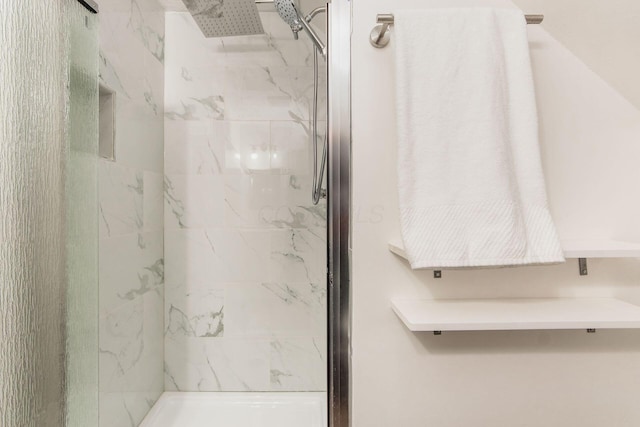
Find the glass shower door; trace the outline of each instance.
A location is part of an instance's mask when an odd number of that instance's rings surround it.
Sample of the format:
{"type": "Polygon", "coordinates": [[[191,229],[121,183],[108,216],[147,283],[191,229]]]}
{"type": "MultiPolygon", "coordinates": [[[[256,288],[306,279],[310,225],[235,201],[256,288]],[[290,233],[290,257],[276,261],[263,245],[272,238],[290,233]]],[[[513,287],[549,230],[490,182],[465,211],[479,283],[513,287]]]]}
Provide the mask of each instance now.
{"type": "Polygon", "coordinates": [[[75,0],[48,1],[34,0],[1,0],[0,5],[0,426],[18,426],[59,427],[64,425],[88,427],[97,425],[97,227],[96,223],[97,61],[96,20],[75,0]]]}
{"type": "Polygon", "coordinates": [[[97,169],[98,132],[98,18],[75,0],[67,0],[65,5],[67,9],[66,17],[69,34],[69,84],[68,147],[66,183],[67,282],[66,303],[66,427],[93,427],[98,425],[98,192],[97,169]]]}

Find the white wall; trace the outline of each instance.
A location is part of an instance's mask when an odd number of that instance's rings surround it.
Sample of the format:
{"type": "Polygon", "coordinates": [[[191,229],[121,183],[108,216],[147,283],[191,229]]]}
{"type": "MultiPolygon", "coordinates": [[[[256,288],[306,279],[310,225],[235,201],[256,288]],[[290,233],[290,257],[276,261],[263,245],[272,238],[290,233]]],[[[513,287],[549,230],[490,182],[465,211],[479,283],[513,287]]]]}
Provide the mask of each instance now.
{"type": "Polygon", "coordinates": [[[636,0],[561,0],[513,0],[517,5],[529,13],[545,13],[545,19],[542,26],[567,47],[636,106],[640,109],[640,85],[637,80],[640,73],[640,24],[640,3],[636,0]]]}
{"type": "MultiPolygon", "coordinates": [[[[636,404],[640,391],[640,331],[599,331],[596,335],[578,331],[554,331],[448,333],[438,337],[431,334],[409,332],[391,311],[390,300],[396,297],[459,298],[470,297],[615,296],[640,304],[640,262],[636,260],[589,260],[590,276],[579,277],[576,259],[564,265],[493,270],[444,271],[442,280],[432,279],[432,271],[412,272],[406,263],[387,251],[387,241],[399,237],[396,168],[395,104],[393,63],[394,45],[381,50],[372,48],[367,40],[377,14],[404,8],[461,5],[465,2],[354,0],[353,25],[353,353],[353,418],[355,427],[444,427],[635,426],[640,424],[640,407],[636,404]]],[[[541,28],[529,27],[540,120],[542,152],[552,213],[562,237],[610,237],[639,239],[640,199],[638,195],[640,147],[640,112],[611,88],[541,28]]],[[[470,1],[472,5],[489,5],[490,1],[470,1]]]]}

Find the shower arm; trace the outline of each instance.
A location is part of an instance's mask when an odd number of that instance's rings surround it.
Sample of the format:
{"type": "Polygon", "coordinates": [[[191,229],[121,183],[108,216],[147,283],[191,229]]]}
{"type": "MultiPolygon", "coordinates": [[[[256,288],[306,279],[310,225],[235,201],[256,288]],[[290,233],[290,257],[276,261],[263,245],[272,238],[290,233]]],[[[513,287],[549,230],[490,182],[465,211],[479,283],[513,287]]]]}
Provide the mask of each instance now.
{"type": "Polygon", "coordinates": [[[322,56],[326,58],[327,52],[326,45],[322,41],[319,36],[311,26],[309,22],[313,17],[319,13],[323,12],[323,10],[317,10],[320,9],[325,9],[323,8],[318,8],[313,10],[306,18],[301,16],[298,10],[294,7],[295,12],[298,16],[300,24],[307,33],[315,46],[322,55],[322,56]],[[309,20],[308,22],[307,17],[309,20]]]}
{"type": "Polygon", "coordinates": [[[312,21],[315,17],[316,16],[321,13],[326,13],[326,8],[325,6],[321,6],[312,10],[305,18],[307,22],[311,23],[312,21]]]}

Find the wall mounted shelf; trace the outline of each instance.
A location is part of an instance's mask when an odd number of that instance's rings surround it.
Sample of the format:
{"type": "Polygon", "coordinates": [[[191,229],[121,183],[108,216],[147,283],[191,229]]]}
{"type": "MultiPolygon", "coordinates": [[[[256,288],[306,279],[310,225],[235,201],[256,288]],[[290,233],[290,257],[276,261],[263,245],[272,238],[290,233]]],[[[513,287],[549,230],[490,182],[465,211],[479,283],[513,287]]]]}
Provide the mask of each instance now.
{"type": "Polygon", "coordinates": [[[583,329],[593,333],[596,329],[640,329],[640,307],[614,298],[521,298],[517,299],[434,300],[422,299],[396,299],[392,301],[392,308],[410,331],[430,331],[438,333],[446,331],[484,331],[507,330],[562,330],[583,329]]]}
{"type": "Polygon", "coordinates": [[[566,258],[640,258],[640,243],[600,239],[602,240],[563,240],[562,245],[566,258]]]}
{"type": "MultiPolygon", "coordinates": [[[[585,239],[583,240],[562,240],[562,246],[564,251],[565,257],[570,259],[575,258],[640,258],[640,243],[611,240],[597,239],[585,239]]],[[[391,252],[403,258],[408,259],[401,240],[397,239],[389,242],[388,247],[391,252]]]]}

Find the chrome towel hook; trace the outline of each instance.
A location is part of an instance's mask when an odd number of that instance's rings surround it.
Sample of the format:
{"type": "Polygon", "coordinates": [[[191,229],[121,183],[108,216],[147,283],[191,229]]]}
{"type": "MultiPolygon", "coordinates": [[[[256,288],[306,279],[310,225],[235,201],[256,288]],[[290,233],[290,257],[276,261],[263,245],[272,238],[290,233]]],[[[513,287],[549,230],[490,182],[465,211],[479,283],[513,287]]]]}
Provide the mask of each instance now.
{"type": "Polygon", "coordinates": [[[377,23],[379,24],[374,27],[370,34],[370,41],[373,46],[377,48],[381,48],[387,46],[390,40],[389,27],[391,25],[394,23],[394,15],[390,14],[377,14],[377,23]]]}
{"type": "MultiPolygon", "coordinates": [[[[390,38],[389,26],[394,24],[394,14],[377,14],[377,23],[379,24],[374,27],[370,34],[370,43],[377,48],[382,48],[388,45],[390,38]]],[[[525,15],[527,24],[539,24],[544,20],[544,15],[538,14],[534,15],[525,15]]]]}

